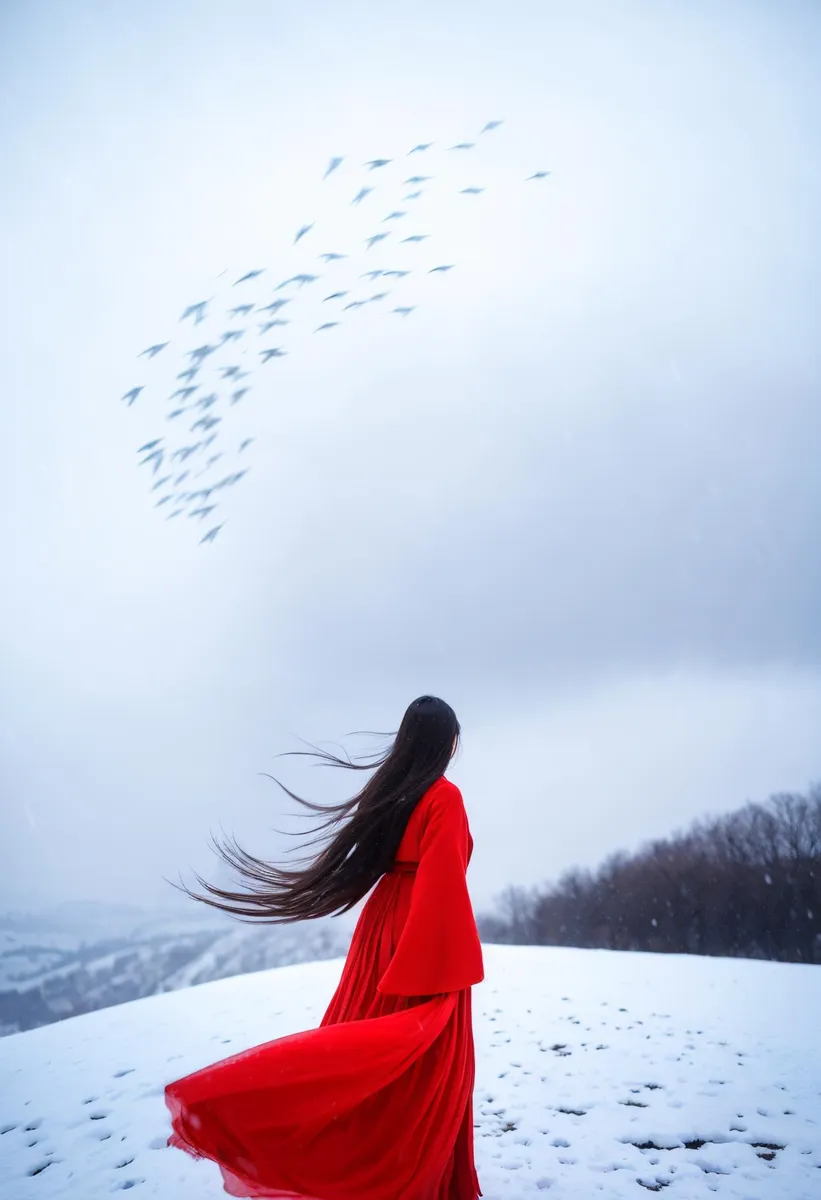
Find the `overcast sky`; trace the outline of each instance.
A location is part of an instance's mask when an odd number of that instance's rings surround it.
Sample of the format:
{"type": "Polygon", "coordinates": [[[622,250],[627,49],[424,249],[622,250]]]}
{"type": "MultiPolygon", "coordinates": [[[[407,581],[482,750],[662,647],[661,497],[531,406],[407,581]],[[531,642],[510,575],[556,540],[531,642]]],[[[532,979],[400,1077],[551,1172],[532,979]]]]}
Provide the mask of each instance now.
{"type": "MultiPolygon", "coordinates": [[[[412,697],[431,690],[452,702],[464,724],[464,746],[451,774],[463,789],[477,843],[470,884],[480,906],[510,882],[535,882],[722,810],[821,778],[821,418],[819,407],[820,10],[814,2],[683,4],[679,0],[405,4],[176,0],[130,3],[7,0],[0,10],[3,439],[0,448],[4,580],[0,594],[0,905],[92,898],[161,903],[177,870],[214,864],[205,841],[220,825],[260,852],[276,854],[284,802],[261,773],[298,737],[336,741],[353,729],[394,729],[412,697]],[[458,268],[419,291],[412,317],[352,323],[312,340],[259,376],[243,410],[255,453],[217,542],[200,547],[190,525],[161,519],[133,451],[158,424],[148,405],[128,409],[118,398],[140,379],[139,349],[170,337],[174,366],[186,348],[179,312],[253,266],[278,270],[300,223],[315,219],[342,237],[355,163],[470,139],[492,118],[506,120],[476,151],[481,210],[430,200],[437,255],[458,268]],[[331,154],[347,160],[324,191],[320,177],[331,154]],[[541,168],[554,173],[542,185],[523,181],[541,168]]],[[[330,794],[326,776],[286,764],[287,780],[315,797],[330,794]]]]}

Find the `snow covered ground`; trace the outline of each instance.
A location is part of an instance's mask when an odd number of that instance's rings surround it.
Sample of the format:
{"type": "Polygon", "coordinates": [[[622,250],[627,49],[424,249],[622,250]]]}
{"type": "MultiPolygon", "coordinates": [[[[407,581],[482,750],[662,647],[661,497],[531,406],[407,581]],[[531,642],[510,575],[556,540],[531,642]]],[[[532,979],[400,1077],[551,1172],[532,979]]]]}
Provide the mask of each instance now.
{"type": "MultiPolygon", "coordinates": [[[[477,1165],[486,1200],[548,1195],[556,1200],[640,1200],[648,1191],[686,1200],[717,1196],[722,1200],[819,1200],[821,1196],[821,968],[769,963],[545,948],[486,946],[486,982],[475,989],[477,1165]]],[[[162,1092],[165,1082],[256,1043],[317,1023],[335,985],[342,962],[335,960],[275,969],[143,999],[0,1040],[0,1196],[5,1200],[95,1200],[124,1189],[165,1200],[206,1200],[224,1195],[216,1168],[166,1147],[168,1127],[162,1092]]]]}

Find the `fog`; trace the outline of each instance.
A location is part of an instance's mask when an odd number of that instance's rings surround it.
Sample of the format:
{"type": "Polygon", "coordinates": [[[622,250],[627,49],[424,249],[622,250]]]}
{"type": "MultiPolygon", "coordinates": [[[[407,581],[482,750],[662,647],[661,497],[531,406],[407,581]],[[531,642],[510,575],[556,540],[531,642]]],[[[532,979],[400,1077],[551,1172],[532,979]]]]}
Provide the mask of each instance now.
{"type": "Polygon", "coordinates": [[[134,7],[79,0],[72,4],[6,3],[0,15],[3,438],[0,442],[4,585],[0,593],[0,905],[18,907],[76,898],[160,904],[173,895],[161,876],[214,865],[205,839],[221,825],[259,852],[279,854],[284,800],[262,772],[281,769],[293,786],[321,799],[353,784],[273,757],[306,739],[338,741],[351,730],[395,730],[407,702],[424,691],[444,695],[463,720],[464,744],[450,775],[463,789],[476,841],[470,888],[481,905],[510,882],[536,882],[718,811],[820,778],[821,646],[819,339],[819,13],[815,4],[535,3],[388,6],[171,0],[134,7]],[[283,361],[277,386],[248,400],[256,459],[213,546],[158,516],[133,453],[151,421],[120,403],[142,347],[178,333],[182,307],[210,293],[217,275],[274,262],[312,211],[328,157],[398,156],[421,139],[453,143],[502,118],[482,165],[484,216],[454,233],[454,270],[407,321],[369,325],[283,361]],[[542,188],[523,180],[542,168],[553,172],[542,188]]]}

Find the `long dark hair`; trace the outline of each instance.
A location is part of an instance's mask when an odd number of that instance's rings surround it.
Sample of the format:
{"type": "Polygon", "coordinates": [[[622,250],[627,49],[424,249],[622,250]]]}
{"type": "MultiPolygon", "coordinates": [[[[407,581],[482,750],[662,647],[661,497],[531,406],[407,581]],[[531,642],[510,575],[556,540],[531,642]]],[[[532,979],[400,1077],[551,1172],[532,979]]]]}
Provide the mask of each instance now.
{"type": "Polygon", "coordinates": [[[288,753],[315,758],[325,765],[356,771],[376,770],[374,775],[354,797],[338,804],[322,805],[304,799],[270,776],[294,801],[325,818],[309,833],[317,835],[307,845],[331,839],[313,859],[291,868],[274,866],[246,852],[231,837],[224,846],[214,840],[215,849],[222,859],[241,876],[250,890],[233,892],[208,883],[195,873],[206,894],[196,893],[184,885],[171,884],[195,899],[249,922],[282,924],[348,912],[365,895],[391,865],[412,812],[426,791],[443,775],[459,743],[460,727],[453,709],[441,699],[425,695],[411,702],[387,752],[373,756],[343,756],[316,748],[288,753]]]}

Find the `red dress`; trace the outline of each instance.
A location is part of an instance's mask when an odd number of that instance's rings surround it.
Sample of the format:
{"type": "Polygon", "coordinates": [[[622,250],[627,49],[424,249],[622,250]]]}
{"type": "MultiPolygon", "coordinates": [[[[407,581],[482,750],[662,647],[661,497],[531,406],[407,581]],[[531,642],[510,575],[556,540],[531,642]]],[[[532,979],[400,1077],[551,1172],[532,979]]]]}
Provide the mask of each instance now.
{"type": "Polygon", "coordinates": [[[481,1195],[474,1165],[472,1103],[474,1060],[470,987],[483,979],[482,953],[465,878],[473,846],[460,790],[443,777],[423,796],[409,820],[393,870],[381,878],[361,912],[339,984],[319,1027],[271,1041],[209,1066],[166,1086],[165,1095],[174,1130],[168,1142],[196,1157],[214,1159],[222,1172],[225,1191],[233,1196],[290,1200],[474,1200],[481,1195]]]}

